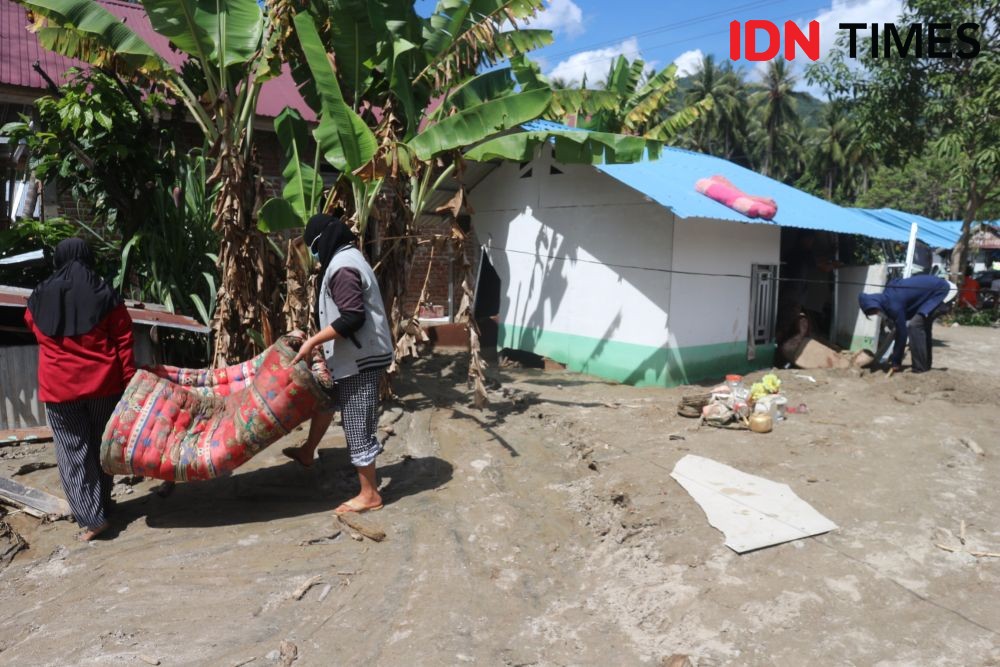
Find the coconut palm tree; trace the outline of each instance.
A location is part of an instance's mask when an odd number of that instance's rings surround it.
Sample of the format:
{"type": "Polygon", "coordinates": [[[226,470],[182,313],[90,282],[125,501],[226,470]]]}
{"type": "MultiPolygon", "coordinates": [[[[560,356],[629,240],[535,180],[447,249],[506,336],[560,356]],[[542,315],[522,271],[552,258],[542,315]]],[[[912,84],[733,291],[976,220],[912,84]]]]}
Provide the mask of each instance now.
{"type": "Polygon", "coordinates": [[[831,104],[825,111],[820,126],[815,130],[809,145],[812,151],[811,170],[822,185],[826,198],[832,201],[837,191],[851,190],[852,167],[858,157],[860,145],[856,129],[839,105],[831,104]]]}
{"type": "Polygon", "coordinates": [[[781,170],[782,161],[789,156],[793,146],[790,136],[793,130],[801,125],[797,110],[797,101],[801,94],[793,90],[798,80],[791,72],[787,62],[781,57],[768,63],[762,82],[754,86],[755,92],[750,97],[751,107],[758,123],[756,136],[757,152],[760,161],[759,168],[764,175],[777,175],[781,170]]]}
{"type": "Polygon", "coordinates": [[[707,55],[703,59],[696,73],[692,76],[691,85],[685,95],[686,103],[693,105],[709,98],[714,100],[713,107],[705,113],[693,124],[688,136],[688,145],[693,149],[746,164],[748,160],[746,147],[747,129],[748,94],[741,75],[728,63],[717,65],[713,56],[707,55]]]}

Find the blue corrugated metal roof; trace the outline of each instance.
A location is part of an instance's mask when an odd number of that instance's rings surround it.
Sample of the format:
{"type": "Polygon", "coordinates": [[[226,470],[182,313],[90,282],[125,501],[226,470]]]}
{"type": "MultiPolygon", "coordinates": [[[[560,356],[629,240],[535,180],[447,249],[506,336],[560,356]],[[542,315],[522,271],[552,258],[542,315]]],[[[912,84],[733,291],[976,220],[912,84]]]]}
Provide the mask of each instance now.
{"type": "Polygon", "coordinates": [[[856,211],[839,206],[720,158],[675,148],[665,148],[659,160],[617,165],[598,165],[597,168],[661,204],[682,218],[709,218],[729,221],[778,225],[848,234],[858,234],[883,239],[906,242],[908,236],[897,229],[856,211]],[[773,221],[750,218],[697,192],[694,186],[697,180],[719,174],[725,177],[736,187],[748,194],[772,198],[777,203],[778,211],[773,221]]]}
{"type": "Polygon", "coordinates": [[[857,209],[867,215],[884,223],[906,232],[908,238],[911,224],[916,223],[918,227],[917,238],[930,246],[938,248],[950,248],[954,246],[960,236],[960,230],[952,231],[948,226],[920,215],[887,208],[881,209],[857,209]]]}
{"type": "MultiPolygon", "coordinates": [[[[938,224],[944,227],[950,231],[955,234],[960,234],[963,225],[963,221],[959,220],[952,221],[938,221],[938,224]]],[[[975,221],[972,225],[974,230],[980,223],[975,223],[975,221]]]]}
{"type": "MultiPolygon", "coordinates": [[[[595,167],[669,209],[679,218],[705,218],[746,223],[769,224],[848,234],[856,234],[904,243],[908,241],[910,227],[887,223],[874,215],[867,215],[860,210],[842,207],[720,158],[681,149],[668,147],[663,149],[659,159],[627,164],[602,164],[595,167]],[[695,188],[696,180],[721,174],[746,194],[773,198],[779,207],[773,221],[748,217],[697,192],[695,188]]],[[[521,126],[527,131],[575,131],[579,129],[540,119],[521,126]]]]}

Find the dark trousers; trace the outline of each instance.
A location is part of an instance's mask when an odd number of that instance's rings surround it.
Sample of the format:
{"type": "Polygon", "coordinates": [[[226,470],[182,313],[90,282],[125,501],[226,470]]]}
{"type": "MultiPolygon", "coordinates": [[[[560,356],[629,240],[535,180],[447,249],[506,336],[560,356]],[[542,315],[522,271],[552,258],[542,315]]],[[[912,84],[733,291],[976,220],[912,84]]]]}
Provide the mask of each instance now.
{"type": "Polygon", "coordinates": [[[111,499],[113,477],[103,472],[100,463],[100,448],[103,432],[121,396],[87,399],[63,403],[46,403],[47,419],[53,432],[59,474],[63,489],[76,521],[81,526],[88,529],[98,528],[106,522],[111,499]]]}
{"type": "Polygon", "coordinates": [[[918,314],[908,322],[908,333],[913,372],[925,372],[932,368],[933,353],[932,330],[934,321],[945,311],[940,307],[926,316],[918,314]]]}

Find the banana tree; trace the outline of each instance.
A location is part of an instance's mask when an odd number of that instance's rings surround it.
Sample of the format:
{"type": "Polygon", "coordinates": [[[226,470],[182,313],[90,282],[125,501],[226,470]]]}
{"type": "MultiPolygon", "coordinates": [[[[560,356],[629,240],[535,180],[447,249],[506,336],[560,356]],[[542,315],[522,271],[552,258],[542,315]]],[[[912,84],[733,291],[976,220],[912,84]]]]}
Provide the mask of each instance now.
{"type": "MultiPolygon", "coordinates": [[[[460,179],[463,159],[526,159],[546,142],[554,142],[558,157],[570,162],[633,161],[659,149],[659,142],[601,132],[524,130],[529,121],[614,108],[618,95],[609,91],[554,90],[526,54],[553,41],[550,31],[522,29],[517,25],[543,9],[543,0],[440,0],[430,18],[420,17],[408,0],[342,0],[313,3],[294,16],[284,47],[304,96],[321,119],[313,134],[319,154],[341,174],[339,183],[328,191],[323,207],[344,209],[363,235],[375,210],[393,241],[383,245],[377,262],[401,357],[413,349],[412,338],[417,333],[416,316],[402,313],[406,276],[412,257],[417,220],[426,213],[434,193],[447,181],[457,182],[460,192],[441,210],[457,215],[468,202],[460,179]]],[[[296,203],[317,200],[299,185],[308,181],[294,178],[294,186],[262,209],[261,224],[267,230],[302,225],[310,210],[296,203]]],[[[466,276],[458,319],[469,323],[473,357],[469,375],[479,401],[485,397],[475,324],[471,317],[471,280],[466,276]]],[[[462,258],[465,237],[455,225],[453,255],[462,258]]],[[[294,176],[309,169],[302,161],[287,170],[294,176]]],[[[286,159],[292,160],[304,151],[285,146],[286,159]]]]}
{"type": "Polygon", "coordinates": [[[603,86],[605,91],[615,93],[619,102],[611,108],[601,109],[580,124],[581,128],[640,136],[666,142],[673,140],[679,132],[689,126],[705,113],[712,109],[713,99],[709,96],[675,110],[670,108],[678,88],[677,65],[670,65],[659,72],[646,73],[646,63],[640,58],[631,62],[624,56],[619,56],[611,65],[603,86]]]}
{"type": "Polygon", "coordinates": [[[221,238],[219,257],[221,280],[214,322],[216,364],[223,364],[247,356],[254,348],[254,339],[267,341],[280,313],[279,274],[280,262],[255,222],[262,182],[254,151],[254,114],[262,84],[280,72],[280,63],[274,48],[287,14],[279,7],[265,16],[256,0],[146,0],[142,2],[153,29],[187,56],[182,66],[175,68],[118,18],[94,0],[16,0],[30,11],[40,43],[50,50],[135,79],[148,81],[167,90],[185,107],[209,146],[206,156],[212,167],[207,186],[215,191],[213,228],[221,238]]]}

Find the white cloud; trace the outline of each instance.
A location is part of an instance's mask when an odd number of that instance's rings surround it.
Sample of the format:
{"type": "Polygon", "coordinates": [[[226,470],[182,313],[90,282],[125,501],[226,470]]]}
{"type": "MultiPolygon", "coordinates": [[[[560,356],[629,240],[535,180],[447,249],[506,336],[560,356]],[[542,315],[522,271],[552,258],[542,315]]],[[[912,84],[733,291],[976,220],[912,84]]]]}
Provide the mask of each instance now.
{"type": "Polygon", "coordinates": [[[582,9],[571,0],[550,0],[544,11],[540,12],[537,17],[527,22],[527,26],[534,29],[544,29],[562,33],[570,37],[575,37],[585,33],[582,9]]]}
{"type": "Polygon", "coordinates": [[[677,66],[677,71],[679,77],[689,76],[700,71],[704,57],[704,53],[699,49],[695,49],[684,52],[673,61],[673,64],[677,66]]]}
{"type": "MultiPolygon", "coordinates": [[[[839,23],[896,23],[903,12],[903,0],[833,0],[830,8],[822,11],[812,18],[795,20],[808,36],[807,25],[813,20],[818,21],[820,26],[820,60],[824,59],[836,47],[837,37],[840,32],[839,23]]],[[[811,62],[798,50],[796,61],[790,63],[791,70],[799,79],[798,89],[808,92],[814,96],[822,99],[826,96],[820,86],[810,86],[805,80],[804,74],[805,68],[811,62]]],[[[767,69],[768,62],[758,62],[750,69],[748,78],[752,81],[761,81],[767,69]]],[[[858,32],[858,40],[870,34],[870,30],[862,30],[858,32]]]]}
{"type": "MultiPolygon", "coordinates": [[[[631,37],[619,44],[608,48],[581,52],[573,55],[569,58],[558,63],[547,75],[551,78],[557,78],[569,82],[581,83],[585,73],[589,85],[606,78],[612,61],[622,54],[631,61],[640,57],[638,41],[635,37],[631,37]]],[[[647,63],[647,68],[651,67],[654,63],[647,63]]]]}
{"type": "MultiPolygon", "coordinates": [[[[903,0],[862,0],[858,1],[834,0],[830,8],[819,13],[813,20],[818,20],[820,27],[820,59],[825,58],[836,45],[840,23],[895,23],[903,12],[903,0]]],[[[808,20],[797,21],[805,30],[808,20]]],[[[870,31],[859,31],[859,38],[866,33],[870,34],[870,31]]]]}

